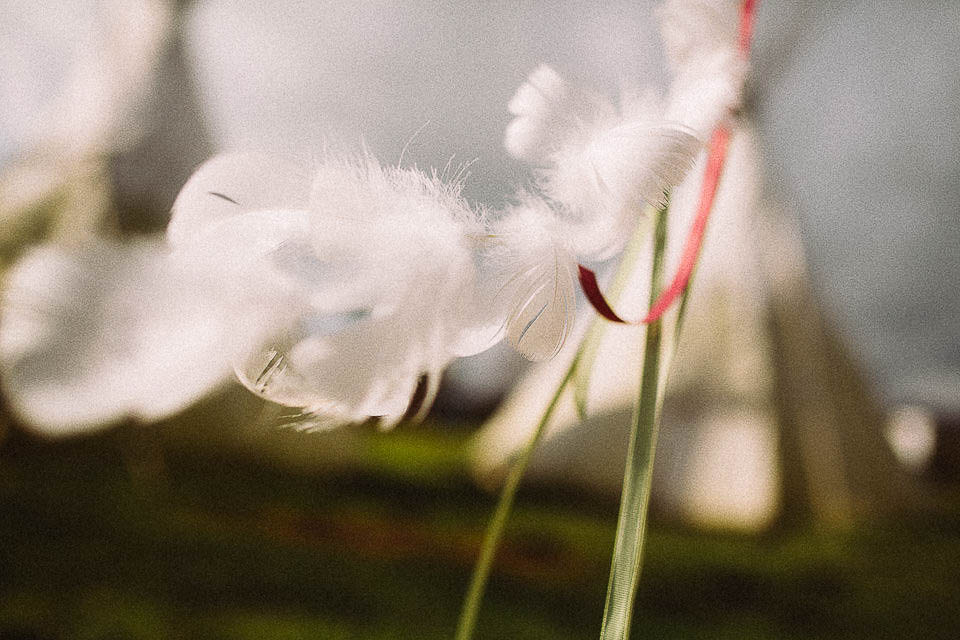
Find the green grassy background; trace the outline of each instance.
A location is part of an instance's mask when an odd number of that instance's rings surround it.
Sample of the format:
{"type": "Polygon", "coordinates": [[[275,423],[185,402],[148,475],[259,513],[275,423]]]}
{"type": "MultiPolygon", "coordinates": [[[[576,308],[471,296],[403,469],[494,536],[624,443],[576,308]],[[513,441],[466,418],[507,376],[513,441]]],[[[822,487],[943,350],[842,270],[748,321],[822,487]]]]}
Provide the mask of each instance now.
{"type": "MultiPolygon", "coordinates": [[[[467,430],[429,424],[382,433],[366,426],[353,429],[355,455],[348,464],[308,467],[277,464],[267,457],[240,453],[233,447],[182,445],[148,437],[154,428],[127,427],[94,437],[50,443],[11,430],[0,450],[0,639],[318,638],[379,640],[451,638],[482,530],[495,498],[475,488],[466,471],[467,430]]],[[[960,628],[960,516],[864,526],[845,534],[819,532],[751,536],[697,532],[653,521],[633,635],[638,638],[957,638],[960,628]]],[[[574,639],[598,637],[617,504],[567,490],[539,487],[522,491],[480,618],[477,639],[574,639]]],[[[317,435],[283,432],[288,446],[312,447],[317,435]]]]}

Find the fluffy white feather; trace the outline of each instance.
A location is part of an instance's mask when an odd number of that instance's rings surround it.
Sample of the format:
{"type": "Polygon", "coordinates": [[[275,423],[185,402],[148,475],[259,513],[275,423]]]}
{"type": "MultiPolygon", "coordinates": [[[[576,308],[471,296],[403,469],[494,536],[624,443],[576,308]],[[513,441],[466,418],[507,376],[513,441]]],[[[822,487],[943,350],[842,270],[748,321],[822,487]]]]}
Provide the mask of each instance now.
{"type": "Polygon", "coordinates": [[[740,2],[733,0],[668,0],[659,10],[661,33],[674,77],[667,98],[666,119],[688,126],[701,140],[706,140],[718,124],[741,105],[743,88],[748,66],[744,56],[738,51],[738,35],[740,2]]]}
{"type": "Polygon", "coordinates": [[[576,303],[576,294],[574,278],[575,262],[563,241],[548,205],[542,200],[528,197],[524,202],[507,210],[503,218],[493,225],[492,233],[493,239],[487,255],[487,277],[496,290],[491,297],[492,305],[505,319],[505,331],[509,343],[523,355],[532,360],[550,359],[561,349],[573,327],[576,303]]]}
{"type": "Polygon", "coordinates": [[[298,298],[307,302],[308,310],[277,340],[237,365],[237,377],[250,389],[275,402],[305,409],[305,426],[323,426],[380,415],[383,425],[391,425],[404,415],[419,381],[425,375],[429,384],[425,406],[429,406],[443,368],[456,356],[474,353],[491,345],[498,338],[498,326],[478,300],[474,244],[484,235],[483,226],[459,195],[458,189],[415,170],[382,167],[369,158],[357,162],[329,157],[317,166],[313,175],[306,233],[294,233],[269,254],[269,261],[297,290],[298,298]]]}
{"type": "Polygon", "coordinates": [[[541,65],[531,73],[527,80],[517,91],[508,105],[509,112],[516,116],[507,127],[504,143],[508,152],[516,158],[535,163],[551,163],[550,156],[568,144],[583,144],[592,134],[592,130],[606,121],[612,122],[617,118],[614,106],[601,97],[568,83],[557,72],[547,65],[541,65]]]}
{"type": "Polygon", "coordinates": [[[700,141],[688,131],[675,125],[654,121],[628,123],[600,132],[582,146],[570,147],[557,154],[555,168],[546,175],[544,187],[547,195],[561,206],[561,222],[576,254],[587,260],[607,259],[622,249],[645,206],[662,202],[665,192],[682,180],[692,165],[701,146],[700,141]]]}
{"type": "Polygon", "coordinates": [[[737,54],[706,57],[701,64],[675,77],[668,96],[665,117],[673,122],[681,123],[700,139],[706,141],[717,126],[741,107],[744,82],[748,68],[744,60],[737,54]]]}
{"type": "Polygon", "coordinates": [[[687,128],[663,120],[660,105],[649,91],[640,93],[627,88],[621,97],[619,110],[609,102],[571,85],[547,66],[540,66],[517,92],[510,104],[510,110],[517,116],[508,127],[505,143],[512,155],[538,164],[543,192],[556,206],[562,231],[578,258],[586,260],[607,259],[622,249],[646,203],[660,203],[666,190],[684,178],[702,144],[687,128]]]}

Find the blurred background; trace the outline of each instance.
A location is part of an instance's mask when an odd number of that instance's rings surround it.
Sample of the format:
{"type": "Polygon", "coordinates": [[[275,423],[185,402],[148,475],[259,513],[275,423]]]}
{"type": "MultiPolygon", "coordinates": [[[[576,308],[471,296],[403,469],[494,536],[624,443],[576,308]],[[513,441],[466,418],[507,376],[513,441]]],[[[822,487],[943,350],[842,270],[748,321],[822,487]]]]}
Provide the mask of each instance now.
{"type": "MultiPolygon", "coordinates": [[[[635,624],[637,637],[678,638],[953,638],[960,625],[960,318],[960,6],[951,0],[886,4],[847,0],[827,4],[766,0],[759,7],[753,70],[739,140],[748,153],[729,166],[757,177],[714,215],[668,393],[655,475],[653,518],[635,624]]],[[[276,428],[277,411],[238,387],[229,387],[163,424],[124,424],[91,436],[50,442],[3,410],[0,439],[0,638],[449,638],[503,468],[536,416],[536,399],[550,366],[532,372],[505,347],[454,364],[430,418],[383,433],[372,423],[321,434],[276,428]]],[[[532,68],[546,62],[569,78],[613,95],[624,78],[663,86],[666,80],[652,2],[372,2],[67,0],[51,5],[0,0],[0,263],[4,269],[36,242],[161,233],[177,191],[200,162],[218,151],[258,149],[309,159],[324,150],[370,151],[382,162],[424,168],[469,165],[463,192],[472,203],[497,207],[532,176],[501,149],[508,100],[532,68]]],[[[611,334],[600,361],[593,415],[578,425],[569,406],[535,460],[507,534],[481,616],[478,638],[580,638],[596,635],[605,593],[636,366],[628,352],[635,335],[611,334]]]]}

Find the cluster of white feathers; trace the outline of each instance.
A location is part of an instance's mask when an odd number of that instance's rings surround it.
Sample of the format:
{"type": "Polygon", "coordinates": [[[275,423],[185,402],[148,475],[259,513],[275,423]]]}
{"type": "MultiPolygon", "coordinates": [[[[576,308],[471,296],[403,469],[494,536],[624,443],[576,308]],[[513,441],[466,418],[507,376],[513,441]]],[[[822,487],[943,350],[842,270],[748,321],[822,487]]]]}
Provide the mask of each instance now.
{"type": "Polygon", "coordinates": [[[222,155],[203,164],[182,189],[174,205],[165,240],[32,248],[8,273],[0,310],[0,374],[13,409],[28,423],[50,434],[72,433],[130,417],[152,420],[182,409],[233,375],[248,389],[273,402],[300,409],[305,427],[319,427],[377,417],[387,426],[406,416],[417,385],[426,385],[421,411],[429,407],[443,369],[453,358],[478,353],[505,337],[518,351],[534,360],[555,356],[571,331],[576,313],[576,262],[606,259],[620,252],[643,210],[686,176],[713,127],[737,105],[745,72],[735,50],[737,3],[729,0],[668,0],[659,15],[675,78],[664,100],[651,91],[625,91],[617,103],[569,83],[546,65],[535,70],[508,105],[514,118],[504,140],[509,153],[538,167],[537,187],[500,212],[474,211],[459,194],[459,187],[414,169],[382,166],[372,159],[328,157],[307,168],[256,154],[222,155]]]}

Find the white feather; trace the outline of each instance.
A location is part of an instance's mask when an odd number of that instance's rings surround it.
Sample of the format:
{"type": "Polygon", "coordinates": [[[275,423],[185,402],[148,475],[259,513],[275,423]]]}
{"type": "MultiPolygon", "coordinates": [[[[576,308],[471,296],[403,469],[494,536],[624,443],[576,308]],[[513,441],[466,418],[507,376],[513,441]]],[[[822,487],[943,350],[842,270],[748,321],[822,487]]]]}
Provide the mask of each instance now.
{"type": "Polygon", "coordinates": [[[540,262],[521,275],[513,312],[507,319],[506,331],[509,342],[519,353],[532,360],[541,360],[550,358],[557,354],[565,342],[570,328],[573,324],[575,305],[575,292],[570,262],[555,252],[542,257],[540,262]]]}
{"type": "Polygon", "coordinates": [[[719,124],[741,106],[743,88],[748,66],[740,54],[735,52],[718,52],[713,55],[703,57],[699,64],[693,66],[676,76],[669,91],[664,117],[670,121],[682,124],[695,134],[699,139],[706,141],[719,124]]]}
{"type": "Polygon", "coordinates": [[[666,190],[683,180],[702,144],[689,128],[663,120],[661,106],[652,91],[626,88],[622,91],[619,111],[606,101],[567,83],[549,67],[540,66],[519,90],[510,104],[510,110],[517,116],[508,127],[505,143],[512,154],[540,165],[541,188],[557,209],[562,235],[579,259],[590,261],[607,259],[622,249],[646,204],[660,204],[666,190]]]}
{"type": "Polygon", "coordinates": [[[509,343],[523,355],[532,360],[542,360],[552,358],[564,344],[574,323],[576,296],[573,271],[575,267],[572,257],[560,239],[549,208],[542,200],[529,199],[522,204],[507,211],[505,217],[494,226],[496,244],[488,257],[495,266],[490,269],[490,279],[497,287],[494,306],[506,310],[506,335],[509,343]]]}
{"type": "Polygon", "coordinates": [[[700,141],[684,128],[660,122],[632,122],[598,133],[585,146],[571,148],[556,157],[555,169],[546,174],[544,189],[549,197],[562,205],[560,220],[571,246],[577,255],[586,260],[599,260],[609,258],[623,248],[646,205],[661,203],[667,190],[682,180],[692,166],[701,147],[700,141]]]}
{"type": "Polygon", "coordinates": [[[674,77],[668,94],[665,118],[684,125],[694,131],[702,140],[706,140],[718,124],[741,105],[744,82],[749,65],[738,50],[739,9],[741,3],[735,0],[669,0],[659,9],[660,29],[674,77]]]}
{"type": "Polygon", "coordinates": [[[616,116],[612,105],[600,97],[570,84],[548,65],[540,65],[528,78],[513,97],[508,106],[510,113],[517,117],[507,127],[504,143],[508,152],[516,158],[536,163],[549,163],[551,155],[567,144],[580,144],[589,137],[592,129],[602,122],[616,116]]]}
{"type": "Polygon", "coordinates": [[[270,263],[295,286],[309,308],[285,334],[236,366],[237,376],[248,388],[274,402],[303,408],[306,422],[322,416],[324,426],[380,416],[382,426],[392,425],[406,413],[420,377],[428,376],[428,406],[442,370],[454,356],[486,348],[497,335],[493,327],[486,342],[477,337],[490,321],[477,315],[476,272],[472,237],[482,236],[483,227],[459,195],[457,186],[446,185],[415,170],[384,168],[368,157],[360,162],[328,157],[315,168],[312,183],[306,234],[288,238],[271,253],[270,263]]]}

